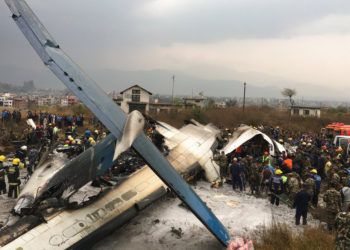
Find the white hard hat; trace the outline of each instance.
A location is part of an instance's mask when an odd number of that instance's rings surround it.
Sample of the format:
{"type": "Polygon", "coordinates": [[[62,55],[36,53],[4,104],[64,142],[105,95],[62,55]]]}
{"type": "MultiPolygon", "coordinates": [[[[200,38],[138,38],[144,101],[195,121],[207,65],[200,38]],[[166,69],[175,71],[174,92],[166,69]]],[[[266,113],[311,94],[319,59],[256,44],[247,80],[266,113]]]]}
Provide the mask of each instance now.
{"type": "Polygon", "coordinates": [[[27,146],[25,145],[24,145],[19,149],[26,151],[27,150],[27,146]]]}

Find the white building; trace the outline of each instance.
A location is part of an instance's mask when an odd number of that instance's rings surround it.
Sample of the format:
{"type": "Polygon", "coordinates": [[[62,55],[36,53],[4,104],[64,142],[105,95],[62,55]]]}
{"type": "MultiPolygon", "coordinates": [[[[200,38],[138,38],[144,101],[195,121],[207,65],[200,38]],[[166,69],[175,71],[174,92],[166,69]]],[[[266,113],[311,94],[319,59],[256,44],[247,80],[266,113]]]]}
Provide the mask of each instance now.
{"type": "Polygon", "coordinates": [[[321,114],[321,109],[318,107],[309,107],[297,106],[293,106],[291,109],[291,115],[295,116],[310,117],[316,117],[320,118],[321,114]]]}
{"type": "Polygon", "coordinates": [[[149,111],[150,95],[151,97],[152,93],[143,88],[138,85],[134,85],[120,92],[122,96],[122,101],[121,99],[120,105],[123,111],[127,113],[129,113],[134,110],[137,110],[144,113],[148,113],[149,111]]]}
{"type": "Polygon", "coordinates": [[[3,102],[3,107],[12,107],[13,105],[13,100],[3,100],[2,104],[3,102]]]}
{"type": "Polygon", "coordinates": [[[202,96],[198,96],[200,97],[187,97],[183,98],[185,107],[193,107],[198,106],[196,107],[204,108],[206,104],[206,98],[202,96]]]}
{"type": "Polygon", "coordinates": [[[38,100],[38,106],[51,106],[57,104],[56,99],[55,97],[51,96],[46,96],[44,97],[39,97],[38,100]]]}
{"type": "Polygon", "coordinates": [[[60,106],[66,107],[67,105],[68,107],[68,98],[61,98],[60,101],[60,106]]]}

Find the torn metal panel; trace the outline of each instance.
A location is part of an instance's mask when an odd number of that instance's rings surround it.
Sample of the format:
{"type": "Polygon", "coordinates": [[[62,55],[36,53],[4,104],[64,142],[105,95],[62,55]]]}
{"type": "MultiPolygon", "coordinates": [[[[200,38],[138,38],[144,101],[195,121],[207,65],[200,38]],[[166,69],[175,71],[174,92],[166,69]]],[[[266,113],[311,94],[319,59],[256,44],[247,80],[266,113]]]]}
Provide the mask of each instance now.
{"type": "Polygon", "coordinates": [[[279,153],[286,151],[282,145],[277,142],[272,140],[270,137],[258,130],[248,126],[245,125],[241,126],[235,131],[227,144],[223,149],[226,155],[232,152],[240,146],[254,137],[258,135],[261,135],[265,141],[269,144],[270,150],[270,154],[274,156],[277,152],[276,151],[276,147],[279,153]]]}
{"type": "Polygon", "coordinates": [[[194,166],[198,164],[205,172],[206,179],[210,182],[217,181],[220,177],[219,167],[213,160],[212,162],[213,156],[212,148],[216,148],[218,144],[216,138],[220,134],[220,130],[210,124],[204,125],[192,119],[190,124],[188,124],[179,129],[174,128],[166,123],[161,123],[162,127],[157,127],[158,132],[159,132],[166,137],[166,144],[170,150],[170,157],[174,160],[171,162],[177,162],[185,167],[185,166],[190,165],[194,166]]]}
{"type": "Polygon", "coordinates": [[[113,158],[113,160],[116,160],[120,154],[124,152],[130,148],[135,140],[143,130],[145,124],[145,120],[141,113],[140,112],[135,110],[128,115],[127,118],[124,128],[122,138],[118,140],[113,158]]]}
{"type": "MultiPolygon", "coordinates": [[[[5,0],[13,14],[13,19],[43,61],[50,69],[95,115],[111,132],[117,138],[121,138],[122,131],[126,120],[124,112],[107,96],[105,92],[82,71],[59,47],[26,3],[24,0],[5,0]]],[[[191,188],[187,184],[145,135],[141,134],[134,141],[133,146],[149,165],[166,184],[177,194],[180,199],[184,201],[201,222],[218,238],[221,243],[227,246],[229,239],[229,235],[224,227],[211,211],[191,188]]]]}
{"type": "Polygon", "coordinates": [[[59,198],[64,191],[68,196],[76,191],[97,176],[103,174],[106,170],[112,166],[114,160],[113,157],[115,149],[115,139],[114,135],[110,134],[101,142],[85,151],[72,160],[68,160],[64,154],[60,153],[54,153],[44,165],[38,167],[24,187],[20,194],[18,200],[14,209],[17,214],[21,214],[27,209],[26,213],[31,212],[35,203],[37,203],[51,196],[55,196],[59,198]]]}

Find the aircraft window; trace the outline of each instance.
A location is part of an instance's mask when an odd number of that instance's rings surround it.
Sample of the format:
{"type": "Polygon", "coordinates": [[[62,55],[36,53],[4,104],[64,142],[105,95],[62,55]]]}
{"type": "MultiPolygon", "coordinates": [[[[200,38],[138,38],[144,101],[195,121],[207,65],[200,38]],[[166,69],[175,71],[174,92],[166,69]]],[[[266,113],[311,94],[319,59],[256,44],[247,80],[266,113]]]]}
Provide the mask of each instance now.
{"type": "Polygon", "coordinates": [[[121,196],[125,201],[129,200],[130,199],[136,195],[137,194],[134,190],[130,190],[128,191],[121,196]]]}

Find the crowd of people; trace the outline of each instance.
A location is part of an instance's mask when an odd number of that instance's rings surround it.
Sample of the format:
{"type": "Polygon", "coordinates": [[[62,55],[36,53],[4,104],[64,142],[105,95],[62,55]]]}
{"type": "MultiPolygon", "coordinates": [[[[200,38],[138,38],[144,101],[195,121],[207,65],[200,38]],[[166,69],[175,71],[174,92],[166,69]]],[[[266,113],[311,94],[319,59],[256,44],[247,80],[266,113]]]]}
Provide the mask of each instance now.
{"type": "MultiPolygon", "coordinates": [[[[333,138],[324,133],[295,133],[275,127],[259,127],[258,129],[283,145],[286,150],[276,155],[270,155],[269,145],[261,138],[257,137],[240,146],[234,151],[227,155],[222,151],[213,156],[220,168],[221,184],[231,183],[233,190],[246,191],[258,196],[268,197],[272,205],[279,206],[281,201],[296,209],[295,216],[295,225],[307,225],[307,218],[310,208],[318,209],[321,202],[325,212],[325,220],[329,230],[337,230],[337,246],[341,249],[345,246],[350,249],[350,160],[345,148],[333,145],[333,138]]],[[[0,155],[0,194],[6,194],[10,197],[18,198],[21,181],[20,174],[20,168],[27,168],[28,177],[32,174],[39,159],[41,148],[37,145],[54,144],[60,144],[56,150],[66,153],[69,157],[74,157],[107,136],[107,133],[102,130],[80,129],[80,135],[77,128],[84,126],[84,115],[64,116],[47,113],[28,111],[27,118],[32,120],[37,124],[35,128],[30,125],[24,132],[26,136],[25,145],[20,146],[12,155],[0,155]],[[6,175],[8,182],[4,181],[6,175]]],[[[167,149],[164,145],[164,139],[154,129],[149,128],[146,132],[158,148],[166,155],[167,149]]],[[[17,119],[22,116],[16,112],[10,113],[5,110],[1,113],[3,119],[17,119]]],[[[230,139],[233,131],[225,129],[222,134],[223,144],[230,139]]]]}
{"type": "Polygon", "coordinates": [[[83,115],[63,116],[40,112],[39,114],[28,111],[27,119],[33,119],[35,127],[30,123],[23,132],[23,140],[18,142],[23,143],[19,145],[17,143],[15,152],[9,152],[5,155],[0,155],[0,194],[6,194],[12,198],[17,198],[19,194],[21,183],[29,179],[38,163],[43,150],[54,147],[58,152],[62,152],[66,154],[68,158],[73,158],[88,148],[95,145],[97,141],[101,140],[107,136],[107,133],[98,129],[101,129],[100,124],[93,130],[80,128],[78,133],[78,128],[84,125],[84,119],[83,115]],[[25,176],[21,175],[22,169],[26,169],[25,176]]]}
{"type": "MultiPolygon", "coordinates": [[[[329,230],[337,230],[337,246],[341,249],[350,249],[350,160],[344,147],[334,145],[332,137],[322,133],[317,134],[309,133],[294,133],[282,130],[278,127],[260,127],[259,129],[284,146],[287,150],[278,156],[270,155],[268,145],[261,147],[261,140],[256,142],[253,140],[236,149],[232,154],[226,155],[223,151],[216,154],[214,158],[219,166],[222,183],[230,181],[233,190],[245,191],[249,185],[250,192],[256,195],[269,197],[272,205],[279,206],[281,201],[296,209],[295,224],[299,226],[301,218],[303,226],[307,224],[307,215],[310,209],[320,209],[320,195],[322,198],[326,222],[329,230]]],[[[224,139],[229,140],[231,134],[228,130],[223,132],[224,139]]]]}
{"type": "Polygon", "coordinates": [[[5,109],[1,111],[1,118],[3,123],[6,122],[13,121],[17,123],[19,123],[21,120],[22,116],[20,111],[18,110],[13,110],[12,112],[9,110],[5,109]]]}
{"type": "Polygon", "coordinates": [[[46,125],[51,124],[55,124],[60,129],[64,127],[72,126],[74,125],[78,127],[83,127],[84,125],[84,121],[85,119],[83,114],[75,115],[67,115],[44,112],[39,111],[39,114],[35,111],[28,111],[27,114],[27,119],[31,119],[35,122],[42,126],[46,127],[46,125]]]}

